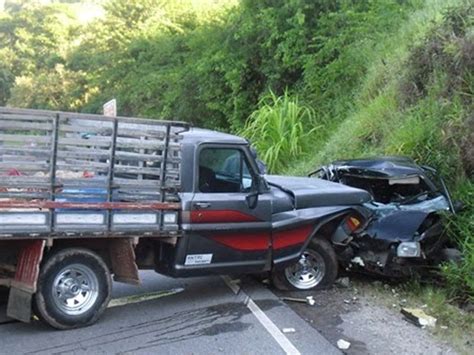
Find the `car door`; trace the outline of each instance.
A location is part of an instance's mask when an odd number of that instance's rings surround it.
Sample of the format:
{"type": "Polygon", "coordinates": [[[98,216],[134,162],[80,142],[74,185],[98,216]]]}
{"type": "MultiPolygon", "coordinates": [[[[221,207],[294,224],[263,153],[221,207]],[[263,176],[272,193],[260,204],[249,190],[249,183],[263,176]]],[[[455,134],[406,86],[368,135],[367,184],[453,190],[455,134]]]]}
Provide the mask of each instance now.
{"type": "Polygon", "coordinates": [[[218,273],[229,272],[243,272],[260,271],[271,268],[271,200],[269,195],[264,193],[257,196],[258,175],[256,166],[246,146],[213,145],[207,144],[199,147],[196,157],[197,161],[195,175],[195,193],[191,204],[190,221],[191,234],[188,239],[187,252],[184,264],[185,268],[192,267],[198,267],[202,269],[210,269],[218,273]]]}

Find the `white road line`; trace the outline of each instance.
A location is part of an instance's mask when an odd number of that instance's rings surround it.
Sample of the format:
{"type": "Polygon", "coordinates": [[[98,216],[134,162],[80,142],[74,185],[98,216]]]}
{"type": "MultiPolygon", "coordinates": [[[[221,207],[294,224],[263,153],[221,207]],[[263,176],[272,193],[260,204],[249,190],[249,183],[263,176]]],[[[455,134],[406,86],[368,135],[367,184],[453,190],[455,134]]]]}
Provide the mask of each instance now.
{"type": "Polygon", "coordinates": [[[235,294],[242,293],[245,297],[245,304],[260,323],[267,331],[276,341],[285,352],[287,354],[296,355],[300,355],[299,351],[271,320],[258,306],[245,292],[241,290],[239,286],[228,276],[222,276],[222,278],[227,285],[235,294]]]}

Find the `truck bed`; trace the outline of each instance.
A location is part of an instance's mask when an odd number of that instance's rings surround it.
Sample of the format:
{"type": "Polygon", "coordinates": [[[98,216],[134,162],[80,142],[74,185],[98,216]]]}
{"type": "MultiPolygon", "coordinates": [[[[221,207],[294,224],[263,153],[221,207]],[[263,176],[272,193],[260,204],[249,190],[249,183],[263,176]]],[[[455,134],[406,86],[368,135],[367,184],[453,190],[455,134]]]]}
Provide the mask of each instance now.
{"type": "Polygon", "coordinates": [[[181,122],[140,119],[48,111],[15,109],[0,107],[0,238],[48,236],[55,237],[78,234],[100,236],[135,233],[153,235],[167,235],[178,230],[177,219],[175,223],[164,223],[163,215],[181,209],[177,193],[180,189],[180,170],[181,158],[180,133],[188,129],[188,124],[181,122]]]}

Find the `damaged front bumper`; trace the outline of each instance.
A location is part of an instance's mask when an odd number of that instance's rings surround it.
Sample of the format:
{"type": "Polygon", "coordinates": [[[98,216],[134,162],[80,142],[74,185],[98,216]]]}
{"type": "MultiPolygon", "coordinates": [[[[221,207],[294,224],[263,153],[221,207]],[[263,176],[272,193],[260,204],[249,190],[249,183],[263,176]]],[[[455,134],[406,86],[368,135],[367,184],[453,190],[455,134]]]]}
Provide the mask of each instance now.
{"type": "Polygon", "coordinates": [[[352,233],[343,233],[343,228],[339,227],[334,234],[333,238],[339,258],[344,266],[348,269],[372,273],[392,277],[403,277],[408,276],[421,269],[432,268],[436,263],[438,254],[446,242],[441,213],[450,211],[449,202],[442,194],[435,198],[408,205],[402,205],[394,203],[385,204],[374,202],[365,203],[358,213],[366,221],[359,229],[352,233]]]}

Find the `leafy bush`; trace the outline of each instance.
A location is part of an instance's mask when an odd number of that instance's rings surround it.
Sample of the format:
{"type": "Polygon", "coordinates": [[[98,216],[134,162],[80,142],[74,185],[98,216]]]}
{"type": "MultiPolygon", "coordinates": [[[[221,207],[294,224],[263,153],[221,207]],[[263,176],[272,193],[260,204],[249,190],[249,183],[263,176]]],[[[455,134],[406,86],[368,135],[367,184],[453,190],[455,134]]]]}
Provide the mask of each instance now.
{"type": "Polygon", "coordinates": [[[291,162],[297,159],[301,159],[301,154],[307,150],[308,139],[318,127],[314,127],[315,119],[314,110],[307,106],[300,104],[297,97],[291,97],[286,90],[284,95],[278,98],[272,91],[260,101],[259,108],[251,115],[247,121],[244,129],[240,132],[242,136],[247,137],[255,147],[259,153],[260,158],[267,164],[270,172],[276,172],[280,171],[291,162]]]}
{"type": "Polygon", "coordinates": [[[377,0],[346,1],[300,0],[255,1],[245,0],[112,0],[104,2],[104,17],[82,25],[72,18],[64,18],[59,27],[39,26],[38,14],[53,16],[63,8],[66,13],[68,4],[45,6],[36,3],[29,6],[18,0],[19,5],[13,9],[9,6],[6,17],[0,19],[0,103],[29,106],[31,100],[24,102],[10,98],[14,91],[16,98],[28,97],[32,90],[36,107],[51,107],[56,100],[60,109],[65,101],[74,103],[74,110],[99,113],[103,103],[112,97],[117,98],[119,114],[183,120],[205,127],[239,131],[269,89],[280,96],[287,87],[313,106],[318,117],[326,117],[327,123],[333,126],[341,121],[353,104],[353,95],[382,39],[388,37],[419,1],[377,0]],[[39,71],[47,77],[49,72],[54,77],[56,64],[63,64],[68,77],[80,77],[77,88],[71,88],[71,98],[51,100],[43,80],[34,80],[39,71]],[[18,76],[23,78],[18,86],[15,80],[18,76]],[[65,38],[63,42],[57,41],[57,37],[65,38]]]}

